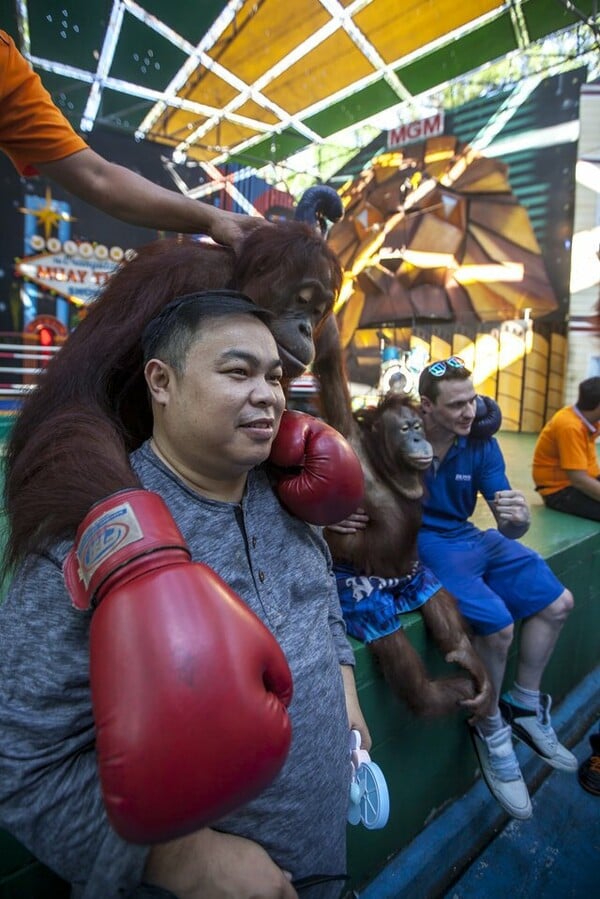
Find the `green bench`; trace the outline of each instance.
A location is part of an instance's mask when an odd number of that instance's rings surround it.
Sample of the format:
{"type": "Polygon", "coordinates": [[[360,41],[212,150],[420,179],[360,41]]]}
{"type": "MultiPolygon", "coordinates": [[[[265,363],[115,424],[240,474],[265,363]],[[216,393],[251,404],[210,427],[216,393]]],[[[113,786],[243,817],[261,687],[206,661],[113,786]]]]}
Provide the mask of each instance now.
{"type": "MultiPolygon", "coordinates": [[[[361,827],[349,828],[349,866],[354,887],[364,885],[396,854],[410,843],[445,806],[464,795],[477,778],[478,770],[463,715],[432,721],[417,720],[390,695],[366,648],[355,642],[357,680],[361,704],[373,737],[372,759],[383,768],[390,792],[390,817],[387,827],[379,831],[368,831],[361,827]]],[[[600,663],[600,524],[547,510],[533,488],[529,469],[536,435],[501,433],[500,440],[512,485],[525,493],[531,508],[532,526],[522,542],[542,555],[562,582],[574,593],[575,607],[564,628],[545,674],[543,688],[553,696],[555,706],[600,663]]],[[[404,627],[412,643],[422,655],[429,670],[438,675],[450,671],[440,654],[428,639],[419,614],[405,615],[404,627]]],[[[486,504],[480,501],[473,520],[480,527],[495,527],[495,522],[486,504]]],[[[513,647],[507,673],[507,682],[514,676],[516,651],[513,647]]]]}
{"type": "MultiPolygon", "coordinates": [[[[445,806],[461,797],[474,782],[478,771],[462,714],[436,721],[417,720],[390,694],[364,645],[354,642],[357,666],[356,674],[361,703],[373,736],[372,758],[383,768],[390,792],[390,819],[384,830],[370,831],[361,826],[348,828],[348,855],[352,886],[359,887],[369,881],[395,854],[408,845],[445,806]]],[[[520,434],[500,434],[512,485],[525,491],[532,509],[532,527],[522,542],[542,554],[560,579],[574,592],[576,604],[562,634],[546,674],[543,687],[553,695],[556,706],[598,663],[598,635],[600,631],[600,525],[547,510],[532,488],[529,469],[535,436],[520,434]]],[[[0,899],[62,899],[69,894],[68,887],[48,871],[7,834],[0,831],[0,899]]],[[[429,642],[419,614],[407,614],[403,626],[433,674],[441,674],[449,669],[436,648],[429,642]]],[[[480,527],[494,526],[490,510],[483,504],[476,512],[475,521],[480,527]]],[[[514,651],[509,666],[509,677],[514,667],[514,651]]]]}

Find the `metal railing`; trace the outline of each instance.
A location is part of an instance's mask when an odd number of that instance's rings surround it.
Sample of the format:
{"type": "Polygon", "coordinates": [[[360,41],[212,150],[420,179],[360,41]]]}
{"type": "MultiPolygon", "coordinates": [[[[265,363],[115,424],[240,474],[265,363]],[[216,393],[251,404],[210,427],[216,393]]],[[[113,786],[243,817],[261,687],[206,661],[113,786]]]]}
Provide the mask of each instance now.
{"type": "Polygon", "coordinates": [[[36,335],[14,332],[0,332],[0,412],[12,411],[19,406],[15,402],[35,388],[49,361],[60,350],[60,345],[40,346],[36,335]]]}

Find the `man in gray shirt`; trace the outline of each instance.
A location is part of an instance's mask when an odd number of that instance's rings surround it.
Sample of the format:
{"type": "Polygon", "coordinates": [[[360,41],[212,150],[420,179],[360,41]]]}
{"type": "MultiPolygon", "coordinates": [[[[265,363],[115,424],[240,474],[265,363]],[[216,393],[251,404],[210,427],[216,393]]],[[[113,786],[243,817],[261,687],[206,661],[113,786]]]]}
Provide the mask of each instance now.
{"type": "Polygon", "coordinates": [[[146,329],[145,371],[154,417],[153,437],[132,454],[131,464],[143,487],[161,495],[189,546],[193,561],[209,564],[267,626],[283,650],[293,676],[294,692],[289,710],[293,743],[281,773],[258,797],[210,827],[154,847],[134,845],[120,838],[107,819],[99,784],[89,680],[89,630],[92,613],[75,610],[70,604],[61,568],[72,544],[65,542],[28,557],[16,573],[0,612],[0,821],[39,858],[73,885],[73,896],[94,899],[139,896],[142,882],[184,899],[339,896],[346,868],[345,838],[350,779],[349,728],[360,729],[366,749],[371,744],[354,687],[352,650],[346,639],[327,547],[319,530],[290,515],[279,503],[264,466],[284,408],[280,365],[274,338],[246,301],[199,297],[172,304],[146,329]],[[305,892],[301,882],[320,881],[305,892]]]}

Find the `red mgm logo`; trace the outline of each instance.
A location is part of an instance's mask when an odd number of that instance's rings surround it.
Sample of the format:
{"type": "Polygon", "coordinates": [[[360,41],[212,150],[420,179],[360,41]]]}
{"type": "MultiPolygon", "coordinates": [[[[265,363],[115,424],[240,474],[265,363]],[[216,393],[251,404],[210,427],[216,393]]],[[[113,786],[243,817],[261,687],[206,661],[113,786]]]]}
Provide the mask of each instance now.
{"type": "Polygon", "coordinates": [[[389,131],[387,146],[390,150],[412,142],[418,141],[430,137],[442,135],[444,132],[444,113],[441,111],[436,114],[427,118],[404,125],[399,126],[389,131]]]}

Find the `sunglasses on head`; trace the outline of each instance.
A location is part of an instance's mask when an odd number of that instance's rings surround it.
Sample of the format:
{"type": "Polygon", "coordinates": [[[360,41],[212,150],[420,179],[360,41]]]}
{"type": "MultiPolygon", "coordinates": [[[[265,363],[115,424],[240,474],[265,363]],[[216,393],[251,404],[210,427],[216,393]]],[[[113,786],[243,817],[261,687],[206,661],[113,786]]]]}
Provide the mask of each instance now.
{"type": "Polygon", "coordinates": [[[428,373],[435,377],[442,377],[448,368],[452,368],[457,369],[466,367],[463,359],[457,356],[450,356],[448,359],[436,362],[428,366],[427,369],[428,373]]]}

